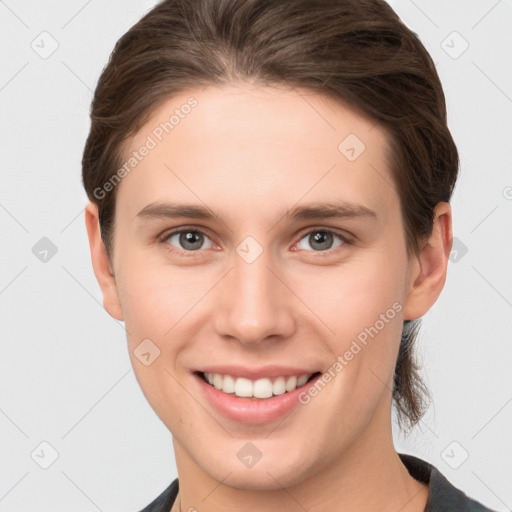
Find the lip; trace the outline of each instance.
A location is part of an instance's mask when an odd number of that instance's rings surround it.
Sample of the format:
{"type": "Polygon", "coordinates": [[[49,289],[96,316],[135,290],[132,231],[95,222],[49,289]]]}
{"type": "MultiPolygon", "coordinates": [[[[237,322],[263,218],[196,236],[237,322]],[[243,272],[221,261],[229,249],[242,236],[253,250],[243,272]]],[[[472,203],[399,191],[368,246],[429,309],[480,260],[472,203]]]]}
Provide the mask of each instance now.
{"type": "Polygon", "coordinates": [[[196,368],[195,371],[205,373],[217,373],[223,375],[230,375],[236,378],[240,377],[247,378],[251,380],[256,380],[262,378],[273,378],[281,376],[287,377],[294,376],[299,376],[305,374],[314,374],[320,370],[317,368],[313,370],[296,367],[287,367],[275,365],[269,365],[259,368],[253,368],[241,365],[216,365],[214,366],[205,366],[200,368],[196,368]]]}
{"type": "MultiPolygon", "coordinates": [[[[243,397],[238,397],[227,394],[219,390],[205,382],[199,373],[193,373],[192,375],[201,391],[216,410],[229,419],[240,423],[256,425],[269,423],[278,419],[290,413],[294,408],[300,404],[298,400],[299,395],[306,390],[320,378],[322,374],[319,372],[315,372],[319,374],[314,376],[304,385],[292,391],[266,399],[255,399],[243,397]]],[[[219,371],[215,373],[223,373],[219,371]]]]}

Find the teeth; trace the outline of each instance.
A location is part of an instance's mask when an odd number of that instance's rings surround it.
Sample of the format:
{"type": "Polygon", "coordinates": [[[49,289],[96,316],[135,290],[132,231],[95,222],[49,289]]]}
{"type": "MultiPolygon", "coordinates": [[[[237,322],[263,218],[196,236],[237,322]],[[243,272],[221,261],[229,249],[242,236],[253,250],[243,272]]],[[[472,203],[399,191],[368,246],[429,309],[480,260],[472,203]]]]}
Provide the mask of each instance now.
{"type": "Polygon", "coordinates": [[[262,378],[254,382],[253,387],[253,393],[254,397],[261,398],[270,398],[273,394],[273,385],[269,378],[262,378]]]}
{"type": "Polygon", "coordinates": [[[288,379],[286,382],[285,388],[287,392],[294,390],[297,386],[297,377],[293,376],[289,378],[288,379]]]}
{"type": "Polygon", "coordinates": [[[307,381],[308,377],[305,375],[301,375],[297,380],[297,387],[300,387],[304,385],[307,381]]]}
{"type": "Polygon", "coordinates": [[[234,393],[235,391],[235,380],[232,376],[227,375],[225,377],[224,375],[222,386],[221,386],[223,391],[227,393],[234,393]]]}
{"type": "Polygon", "coordinates": [[[286,389],[286,379],[283,377],[278,377],[274,382],[272,388],[274,396],[275,395],[279,395],[285,393],[286,389]]]}
{"type": "Polygon", "coordinates": [[[222,391],[228,394],[234,394],[240,397],[253,397],[262,399],[269,398],[275,395],[280,395],[293,390],[304,385],[313,374],[304,374],[299,376],[283,377],[278,377],[273,380],[267,378],[263,378],[253,381],[246,378],[235,378],[229,375],[214,374],[204,372],[205,378],[209,384],[222,391]]]}

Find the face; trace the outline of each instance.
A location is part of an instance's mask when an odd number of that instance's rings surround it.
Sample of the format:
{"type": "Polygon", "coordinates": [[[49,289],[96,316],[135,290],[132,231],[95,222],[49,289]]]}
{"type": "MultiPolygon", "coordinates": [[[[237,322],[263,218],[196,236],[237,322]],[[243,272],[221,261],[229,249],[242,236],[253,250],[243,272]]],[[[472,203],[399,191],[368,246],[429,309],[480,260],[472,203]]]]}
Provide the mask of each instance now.
{"type": "Polygon", "coordinates": [[[111,314],[125,321],[131,360],[140,386],[151,405],[173,435],[178,463],[233,486],[249,489],[271,489],[295,484],[351,453],[378,450],[383,433],[390,431],[390,397],[403,320],[413,300],[409,294],[419,267],[408,261],[399,199],[385,158],[386,134],[376,123],[332,101],[306,91],[233,85],[189,91],[162,104],[130,142],[125,154],[138,160],[117,186],[116,221],[111,266],[115,279],[112,293],[105,295],[105,305],[111,314]],[[234,377],[214,377],[214,386],[204,382],[201,372],[234,377]],[[267,398],[236,397],[252,391],[267,398]],[[178,108],[174,126],[164,125],[178,108]]]}

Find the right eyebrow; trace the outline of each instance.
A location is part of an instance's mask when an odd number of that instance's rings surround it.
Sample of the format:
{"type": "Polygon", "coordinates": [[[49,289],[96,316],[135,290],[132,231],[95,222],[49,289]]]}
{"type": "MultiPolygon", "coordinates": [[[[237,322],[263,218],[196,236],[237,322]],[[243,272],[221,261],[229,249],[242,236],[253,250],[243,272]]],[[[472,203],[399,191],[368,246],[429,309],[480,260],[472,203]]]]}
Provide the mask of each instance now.
{"type": "Polygon", "coordinates": [[[156,203],[152,203],[143,208],[137,215],[137,217],[144,218],[176,218],[183,217],[195,219],[204,219],[202,220],[214,219],[221,220],[220,216],[207,207],[191,204],[180,204],[162,203],[158,202],[156,203]]]}

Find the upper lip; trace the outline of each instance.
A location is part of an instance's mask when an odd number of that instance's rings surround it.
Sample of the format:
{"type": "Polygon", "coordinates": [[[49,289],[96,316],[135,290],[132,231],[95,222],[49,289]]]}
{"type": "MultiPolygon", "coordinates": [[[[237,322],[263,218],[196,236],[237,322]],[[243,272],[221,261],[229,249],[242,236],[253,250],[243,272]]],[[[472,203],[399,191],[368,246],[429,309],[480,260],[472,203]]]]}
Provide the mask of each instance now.
{"type": "Polygon", "coordinates": [[[274,365],[268,365],[264,367],[257,368],[240,365],[210,365],[195,369],[198,372],[226,375],[230,375],[234,377],[244,377],[252,380],[256,380],[260,378],[272,378],[282,376],[286,377],[291,376],[299,376],[305,374],[313,374],[319,371],[304,368],[284,366],[274,365]]]}

